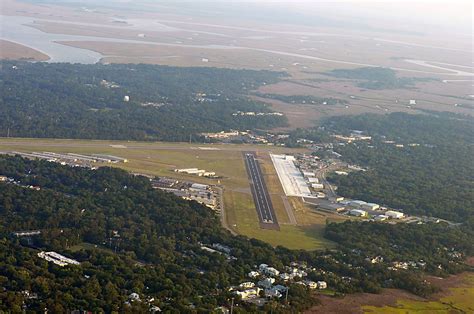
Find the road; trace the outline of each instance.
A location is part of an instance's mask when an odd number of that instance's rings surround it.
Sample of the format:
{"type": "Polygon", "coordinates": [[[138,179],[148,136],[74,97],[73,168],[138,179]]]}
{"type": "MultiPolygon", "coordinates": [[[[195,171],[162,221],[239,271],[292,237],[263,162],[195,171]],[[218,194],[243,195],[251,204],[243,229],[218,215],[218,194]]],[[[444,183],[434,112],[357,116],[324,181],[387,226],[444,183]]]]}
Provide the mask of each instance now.
{"type": "Polygon", "coordinates": [[[335,170],[339,169],[341,166],[340,164],[334,164],[322,169],[321,170],[316,172],[316,176],[324,186],[324,193],[325,191],[327,197],[336,197],[337,195],[333,187],[329,183],[326,178],[326,174],[335,170]]]}
{"type": "Polygon", "coordinates": [[[259,219],[261,228],[279,230],[279,225],[274,210],[266,185],[262,173],[261,168],[256,158],[255,152],[243,152],[247,173],[250,180],[250,183],[252,194],[259,219]]]}
{"type": "Polygon", "coordinates": [[[232,235],[236,236],[237,234],[228,224],[225,210],[224,203],[223,195],[224,191],[224,188],[220,186],[216,186],[214,187],[218,192],[219,197],[220,217],[222,227],[228,230],[232,235]]]}

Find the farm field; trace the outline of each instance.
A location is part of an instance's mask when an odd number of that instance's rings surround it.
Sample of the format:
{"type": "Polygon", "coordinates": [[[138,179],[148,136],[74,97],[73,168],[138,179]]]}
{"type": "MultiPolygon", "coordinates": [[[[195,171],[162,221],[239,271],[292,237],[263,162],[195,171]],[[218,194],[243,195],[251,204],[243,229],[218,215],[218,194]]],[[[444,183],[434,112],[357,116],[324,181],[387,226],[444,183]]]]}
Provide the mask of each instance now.
{"type": "Polygon", "coordinates": [[[331,217],[315,213],[299,200],[290,198],[289,202],[294,209],[297,225],[291,224],[282,199],[283,191],[268,153],[293,153],[304,150],[266,146],[219,144],[167,143],[147,142],[79,140],[1,138],[0,143],[0,151],[43,152],[90,154],[96,153],[103,154],[109,154],[129,159],[127,163],[112,164],[112,166],[121,168],[131,172],[159,176],[165,176],[207,184],[218,184],[224,186],[224,202],[227,225],[237,233],[265,241],[275,246],[280,245],[290,248],[314,250],[334,246],[332,242],[325,240],[322,236],[327,219],[337,221],[339,217],[331,217]],[[259,157],[278,220],[281,224],[281,231],[260,229],[256,212],[250,192],[247,174],[242,156],[242,151],[256,151],[259,157]],[[190,168],[195,167],[215,172],[222,177],[218,180],[173,172],[177,168],[190,168]]]}

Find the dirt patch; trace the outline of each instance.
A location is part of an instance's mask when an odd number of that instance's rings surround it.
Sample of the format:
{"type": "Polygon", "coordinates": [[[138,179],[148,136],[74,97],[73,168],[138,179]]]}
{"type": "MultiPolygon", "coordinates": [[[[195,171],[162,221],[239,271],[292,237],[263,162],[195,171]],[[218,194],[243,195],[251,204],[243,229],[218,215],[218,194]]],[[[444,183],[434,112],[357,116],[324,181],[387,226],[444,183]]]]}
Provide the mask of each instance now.
{"type": "Polygon", "coordinates": [[[0,59],[13,60],[22,60],[41,61],[45,61],[49,59],[49,56],[40,52],[36,50],[19,44],[4,40],[0,40],[0,59]]]}

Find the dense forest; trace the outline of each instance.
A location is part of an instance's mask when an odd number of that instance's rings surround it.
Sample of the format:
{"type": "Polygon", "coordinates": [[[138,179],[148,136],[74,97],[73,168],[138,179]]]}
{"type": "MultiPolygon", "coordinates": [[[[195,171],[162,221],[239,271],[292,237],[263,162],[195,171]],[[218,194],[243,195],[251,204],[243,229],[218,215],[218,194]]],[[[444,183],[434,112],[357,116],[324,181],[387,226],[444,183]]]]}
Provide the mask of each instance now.
{"type": "Polygon", "coordinates": [[[364,68],[348,69],[336,69],[324,74],[334,77],[354,80],[358,80],[357,86],[362,88],[379,90],[384,89],[400,89],[413,87],[416,82],[430,81],[435,79],[427,78],[397,77],[396,72],[390,68],[374,67],[362,67],[364,68]]]}
{"type": "MultiPolygon", "coordinates": [[[[434,288],[424,283],[422,274],[426,271],[442,276],[464,270],[463,257],[473,253],[473,244],[468,237],[463,237],[461,229],[435,224],[405,226],[399,230],[390,229],[399,226],[335,224],[329,225],[326,236],[340,244],[340,250],[315,252],[293,251],[280,247],[274,248],[260,241],[239,236],[235,237],[220,227],[219,220],[211,210],[195,202],[185,201],[165,192],[154,190],[146,177],[130,175],[122,170],[106,167],[93,170],[63,166],[51,162],[26,160],[19,157],[0,157],[0,174],[10,178],[10,182],[0,182],[0,310],[19,310],[41,311],[46,308],[55,314],[80,309],[95,311],[147,312],[152,304],[170,312],[208,312],[219,306],[229,306],[232,296],[228,288],[248,279],[245,275],[260,263],[267,263],[281,270],[295,260],[309,267],[308,279],[325,280],[336,293],[377,292],[383,287],[399,287],[424,296],[432,292],[434,288]],[[59,267],[37,257],[38,250],[53,250],[79,261],[81,266],[59,267]],[[219,243],[230,247],[232,258],[202,250],[201,245],[219,243]],[[422,256],[424,260],[424,267],[402,270],[390,268],[394,261],[419,261],[422,256]],[[42,230],[40,235],[24,238],[12,237],[12,231],[42,230]],[[376,264],[367,263],[366,259],[374,254],[385,256],[386,260],[376,264]],[[127,303],[130,293],[138,293],[144,301],[127,303]],[[373,242],[367,241],[368,236],[375,236],[379,239],[373,242]],[[408,249],[396,249],[395,245],[408,245],[408,249]]],[[[289,307],[283,302],[270,302],[259,310],[300,311],[317,302],[307,288],[293,283],[289,291],[289,307]]],[[[257,307],[235,298],[235,312],[257,312],[257,307]]]]}
{"type": "Polygon", "coordinates": [[[414,115],[402,113],[394,113],[389,115],[380,115],[370,114],[352,117],[339,117],[330,119],[326,124],[328,128],[336,132],[348,134],[352,130],[362,130],[373,137],[372,143],[355,142],[344,146],[337,146],[336,151],[340,153],[345,161],[366,167],[368,170],[364,172],[353,172],[348,176],[332,176],[331,180],[339,187],[338,191],[341,195],[378,203],[401,209],[411,214],[432,216],[460,222],[470,221],[474,227],[474,164],[471,159],[474,154],[474,122],[472,118],[445,113],[414,115]]]}
{"type": "Polygon", "coordinates": [[[58,64],[3,61],[0,65],[0,89],[2,94],[0,98],[0,136],[109,139],[182,141],[202,132],[212,132],[233,129],[245,130],[250,129],[263,129],[286,125],[286,117],[271,115],[249,116],[231,115],[238,111],[271,112],[266,105],[250,100],[247,96],[248,92],[257,88],[264,83],[274,83],[284,74],[279,72],[206,68],[188,68],[146,65],[132,65],[120,64],[102,65],[58,64]]]}

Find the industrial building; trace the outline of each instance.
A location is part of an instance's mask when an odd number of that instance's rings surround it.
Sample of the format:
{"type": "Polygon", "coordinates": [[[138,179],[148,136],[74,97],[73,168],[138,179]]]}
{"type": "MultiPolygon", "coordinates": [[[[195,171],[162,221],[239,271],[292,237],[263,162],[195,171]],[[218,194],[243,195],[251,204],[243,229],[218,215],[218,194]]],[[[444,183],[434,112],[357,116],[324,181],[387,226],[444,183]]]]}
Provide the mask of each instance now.
{"type": "Polygon", "coordinates": [[[390,210],[386,212],[385,211],[385,215],[392,219],[400,219],[404,217],[404,214],[401,212],[390,210]]]}
{"type": "Polygon", "coordinates": [[[127,163],[128,161],[128,159],[111,155],[101,154],[92,154],[91,156],[98,158],[101,158],[107,160],[112,163],[120,163],[118,162],[127,163]]]}
{"type": "Polygon", "coordinates": [[[180,173],[184,173],[188,174],[193,175],[208,177],[215,177],[216,175],[216,173],[215,172],[207,171],[203,169],[193,168],[185,168],[183,169],[176,169],[173,171],[180,173]]]}
{"type": "Polygon", "coordinates": [[[353,209],[349,211],[349,214],[353,216],[361,217],[365,217],[367,216],[367,212],[363,210],[357,209],[353,209]]]}
{"type": "Polygon", "coordinates": [[[40,230],[32,230],[30,231],[23,231],[13,232],[12,234],[16,237],[28,237],[42,234],[40,230]]]}
{"type": "Polygon", "coordinates": [[[349,202],[348,205],[354,208],[360,208],[364,205],[367,204],[365,201],[357,200],[353,200],[349,202]]]}
{"type": "Polygon", "coordinates": [[[54,252],[46,252],[42,251],[37,254],[38,256],[39,257],[62,267],[69,265],[79,265],[81,264],[77,261],[73,259],[68,258],[58,253],[54,252]]]}
{"type": "Polygon", "coordinates": [[[209,189],[209,185],[202,184],[198,183],[193,183],[190,188],[192,189],[199,190],[207,190],[209,189]]]}
{"type": "Polygon", "coordinates": [[[300,170],[296,167],[295,162],[295,157],[288,155],[278,155],[270,154],[273,164],[277,172],[280,181],[283,187],[286,196],[291,196],[306,197],[312,195],[307,183],[305,179],[300,170]]]}
{"type": "Polygon", "coordinates": [[[381,207],[377,204],[373,203],[365,203],[360,206],[361,209],[368,210],[376,210],[380,208],[381,207]]]}
{"type": "Polygon", "coordinates": [[[339,212],[344,210],[345,208],[343,205],[335,203],[321,203],[317,206],[322,209],[334,211],[339,212]]]}

